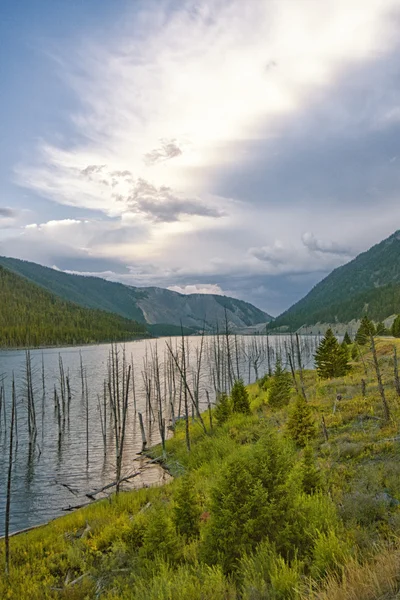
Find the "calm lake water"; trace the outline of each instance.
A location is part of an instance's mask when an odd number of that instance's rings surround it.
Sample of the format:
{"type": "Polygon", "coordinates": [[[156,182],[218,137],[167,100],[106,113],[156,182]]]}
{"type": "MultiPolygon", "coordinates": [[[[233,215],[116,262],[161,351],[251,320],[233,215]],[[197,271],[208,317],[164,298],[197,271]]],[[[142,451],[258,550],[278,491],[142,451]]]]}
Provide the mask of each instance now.
{"type": "MultiPolygon", "coordinates": [[[[0,376],[4,381],[5,405],[0,416],[0,535],[4,534],[9,425],[11,410],[11,381],[14,373],[17,395],[17,442],[12,469],[12,503],[10,528],[11,532],[42,523],[65,513],[62,509],[89,501],[86,494],[115,480],[115,442],[110,408],[106,420],[106,455],[101,423],[104,383],[108,374],[109,344],[91,346],[37,350],[31,351],[33,388],[37,428],[35,444],[29,444],[25,351],[0,351],[0,376]],[[58,420],[54,400],[54,387],[60,393],[60,355],[71,385],[70,408],[60,438],[58,420]],[[88,389],[89,440],[87,461],[86,398],[82,394],[81,375],[81,356],[88,389]],[[44,365],[45,389],[43,394],[42,365],[44,365]]],[[[130,342],[119,346],[120,367],[124,349],[127,363],[132,363],[134,371],[136,412],[132,384],[129,391],[126,436],[122,474],[126,475],[136,471],[139,463],[137,454],[142,445],[137,413],[143,413],[149,446],[160,441],[154,385],[150,391],[154,416],[153,421],[149,418],[145,382],[154,376],[155,354],[157,348],[161,377],[160,395],[163,400],[163,415],[167,426],[171,421],[171,387],[173,378],[175,391],[173,395],[174,415],[178,415],[179,402],[183,406],[181,378],[176,364],[172,372],[172,360],[166,344],[171,340],[160,339],[130,342]]],[[[235,374],[239,371],[246,383],[268,372],[267,344],[269,347],[269,363],[273,368],[277,354],[285,355],[285,345],[289,340],[283,337],[249,336],[230,339],[232,368],[235,374]]],[[[215,338],[205,337],[198,388],[201,407],[206,408],[206,391],[212,403],[215,397],[217,353],[215,338]]],[[[197,360],[201,346],[201,337],[188,337],[187,378],[189,387],[194,391],[197,373],[197,360]]],[[[312,366],[312,356],[317,342],[316,338],[304,337],[301,341],[303,366],[312,366]]],[[[134,479],[135,485],[156,483],[160,473],[155,469],[134,479]]],[[[180,344],[180,339],[172,339],[173,348],[180,344]]],[[[224,385],[222,368],[219,386],[224,385]]],[[[227,340],[221,339],[221,347],[227,340]]]]}

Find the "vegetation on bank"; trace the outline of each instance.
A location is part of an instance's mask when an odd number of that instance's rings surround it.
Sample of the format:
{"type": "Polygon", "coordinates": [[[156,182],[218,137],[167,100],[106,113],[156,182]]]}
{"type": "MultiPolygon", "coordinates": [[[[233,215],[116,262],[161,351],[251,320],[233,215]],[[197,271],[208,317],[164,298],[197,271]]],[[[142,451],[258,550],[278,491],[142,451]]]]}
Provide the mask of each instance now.
{"type": "MultiPolygon", "coordinates": [[[[55,521],[44,527],[10,539],[11,567],[9,578],[0,577],[0,598],[63,599],[217,600],[222,599],[269,600],[391,600],[400,590],[400,472],[398,423],[400,416],[400,402],[394,379],[396,371],[393,343],[400,347],[399,341],[375,341],[375,349],[391,419],[386,419],[376,378],[374,357],[368,345],[349,347],[349,355],[358,354],[347,374],[333,378],[320,378],[317,371],[302,371],[304,395],[299,396],[279,364],[276,374],[246,388],[238,382],[231,397],[223,396],[211,415],[205,413],[206,434],[198,421],[190,421],[191,452],[186,451],[184,422],[178,424],[174,437],[166,442],[166,463],[176,480],[164,487],[123,493],[55,521]]],[[[0,544],[0,560],[4,562],[4,545],[0,544]]],[[[161,456],[161,449],[155,448],[153,456],[161,456]]]]}
{"type": "Polygon", "coordinates": [[[0,347],[31,347],[57,345],[82,344],[118,340],[129,340],[138,336],[149,335],[144,325],[104,311],[88,309],[60,299],[38,286],[0,266],[0,347]]]}

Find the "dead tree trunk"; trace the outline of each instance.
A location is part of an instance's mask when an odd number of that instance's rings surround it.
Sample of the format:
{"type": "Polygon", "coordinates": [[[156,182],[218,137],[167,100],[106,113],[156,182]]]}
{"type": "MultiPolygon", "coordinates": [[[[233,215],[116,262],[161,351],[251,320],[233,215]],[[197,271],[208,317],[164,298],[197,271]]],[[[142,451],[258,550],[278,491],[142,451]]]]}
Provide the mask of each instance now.
{"type": "Polygon", "coordinates": [[[5,517],[5,568],[6,574],[8,577],[10,570],[10,559],[9,536],[10,513],[11,505],[11,487],[12,475],[13,455],[14,433],[16,398],[14,374],[13,376],[12,383],[12,396],[11,419],[10,429],[9,450],[9,461],[8,466],[7,487],[6,504],[5,517]]]}
{"type": "Polygon", "coordinates": [[[370,334],[371,349],[372,351],[375,369],[378,385],[379,392],[382,400],[384,417],[385,421],[389,421],[390,417],[390,412],[388,404],[386,399],[385,392],[383,384],[378,360],[376,350],[374,338],[372,334],[370,334]]]}

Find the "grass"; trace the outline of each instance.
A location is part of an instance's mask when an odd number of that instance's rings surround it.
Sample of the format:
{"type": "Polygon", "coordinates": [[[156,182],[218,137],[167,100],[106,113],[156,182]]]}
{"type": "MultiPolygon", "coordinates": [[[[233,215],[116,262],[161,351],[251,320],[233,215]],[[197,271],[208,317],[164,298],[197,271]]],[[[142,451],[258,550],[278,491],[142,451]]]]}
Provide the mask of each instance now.
{"type": "MultiPolygon", "coordinates": [[[[9,577],[0,576],[0,598],[29,600],[104,598],[109,600],[137,598],[141,600],[273,599],[312,600],[390,600],[400,597],[400,402],[393,384],[393,343],[400,353],[400,340],[387,341],[377,340],[377,349],[391,415],[390,422],[384,422],[382,403],[377,389],[371,354],[367,347],[362,349],[363,361],[356,361],[347,376],[333,380],[320,380],[314,370],[304,374],[308,402],[312,409],[318,432],[312,444],[319,480],[318,489],[312,496],[301,492],[301,480],[304,467],[304,450],[296,447],[288,437],[286,425],[295,393],[289,406],[273,411],[268,405],[268,391],[255,384],[248,387],[252,412],[250,416],[236,414],[206,435],[196,421],[190,423],[191,453],[186,451],[184,425],[180,423],[173,438],[167,441],[167,466],[177,479],[163,487],[123,493],[56,520],[44,527],[11,538],[11,571],[9,577]],[[208,541],[215,525],[212,498],[232,459],[244,460],[272,429],[290,455],[291,469],[285,484],[293,497],[287,528],[273,544],[266,539],[243,555],[234,572],[225,572],[218,558],[210,560],[208,541]],[[182,476],[189,477],[198,504],[200,533],[191,539],[181,535],[174,514],[182,476]],[[324,438],[321,425],[322,416],[327,424],[328,440],[324,438]],[[361,378],[366,381],[366,396],[361,395],[361,378]],[[335,403],[338,392],[343,399],[335,403]]],[[[0,542],[0,564],[4,564],[4,545],[0,542]]]]}

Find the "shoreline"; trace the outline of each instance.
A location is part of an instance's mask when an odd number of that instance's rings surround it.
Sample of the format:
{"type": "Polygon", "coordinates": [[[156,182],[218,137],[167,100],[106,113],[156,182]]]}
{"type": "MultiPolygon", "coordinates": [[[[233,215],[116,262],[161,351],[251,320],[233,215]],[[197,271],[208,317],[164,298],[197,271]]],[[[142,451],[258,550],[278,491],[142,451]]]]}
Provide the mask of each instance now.
{"type": "MultiPolygon", "coordinates": [[[[130,477],[134,478],[136,476],[143,475],[146,470],[153,469],[159,470],[159,478],[152,482],[143,482],[138,485],[134,485],[126,490],[126,486],[120,488],[120,493],[126,493],[133,492],[144,488],[159,487],[166,485],[174,479],[168,468],[165,465],[162,457],[153,458],[150,454],[151,448],[156,448],[158,444],[151,447],[142,453],[138,453],[132,462],[134,462],[142,459],[145,463],[143,466],[140,466],[137,472],[130,477]]],[[[99,491],[85,494],[90,499],[86,504],[61,508],[62,514],[35,525],[30,526],[16,531],[9,534],[9,538],[44,527],[65,516],[69,513],[75,512],[109,498],[115,493],[116,482],[111,482],[110,488],[106,486],[107,490],[112,490],[109,494],[105,494],[97,498],[93,497],[98,493],[102,493],[104,488],[99,491]]],[[[5,535],[0,535],[0,542],[5,540],[5,535]]],[[[121,487],[125,483],[129,484],[129,481],[122,481],[121,487]]]]}

